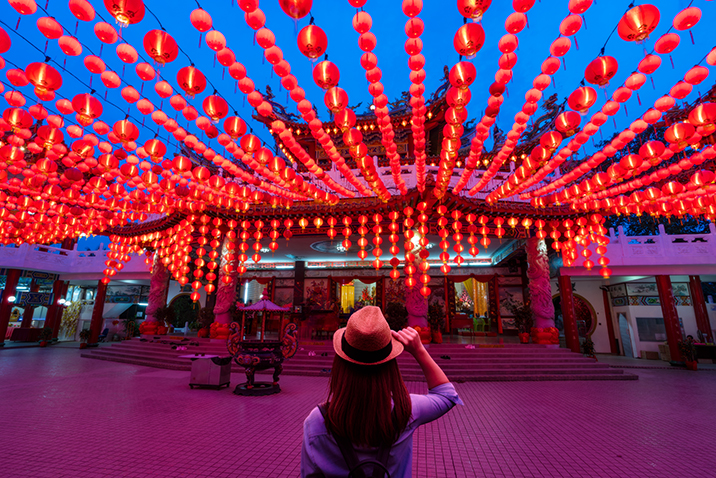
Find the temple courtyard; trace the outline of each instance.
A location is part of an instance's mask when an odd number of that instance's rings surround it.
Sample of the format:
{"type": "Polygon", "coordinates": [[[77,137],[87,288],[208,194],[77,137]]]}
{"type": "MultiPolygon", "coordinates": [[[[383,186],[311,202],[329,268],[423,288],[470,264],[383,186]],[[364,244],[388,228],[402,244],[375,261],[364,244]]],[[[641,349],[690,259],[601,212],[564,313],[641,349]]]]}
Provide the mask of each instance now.
{"type": "MultiPolygon", "coordinates": [[[[326,397],[328,378],[286,376],[281,378],[282,394],[263,397],[238,397],[231,392],[244,376],[233,373],[230,389],[188,389],[189,373],[79,358],[78,344],[62,344],[48,348],[10,348],[0,351],[0,449],[0,475],[7,478],[24,477],[299,477],[302,422],[312,408],[326,397]]],[[[713,460],[716,429],[712,422],[716,414],[716,365],[699,365],[699,372],[665,368],[666,363],[604,356],[599,359],[640,375],[637,381],[505,382],[468,382],[455,385],[465,403],[438,421],[420,428],[414,436],[413,472],[418,477],[716,477],[713,460]]],[[[424,382],[407,382],[410,392],[425,393],[424,382]]]]}

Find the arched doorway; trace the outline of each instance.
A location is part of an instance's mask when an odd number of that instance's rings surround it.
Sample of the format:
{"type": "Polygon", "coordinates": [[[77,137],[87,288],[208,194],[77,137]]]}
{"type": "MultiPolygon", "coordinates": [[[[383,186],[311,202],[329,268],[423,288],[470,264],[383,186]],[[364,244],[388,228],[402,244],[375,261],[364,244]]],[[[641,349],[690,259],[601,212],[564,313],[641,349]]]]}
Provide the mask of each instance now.
{"type": "MultiPolygon", "coordinates": [[[[591,335],[594,331],[596,327],[596,314],[591,304],[583,297],[577,294],[573,294],[575,313],[579,337],[586,337],[591,335]]],[[[558,294],[552,298],[555,311],[555,326],[560,331],[560,335],[564,335],[564,326],[562,309],[561,304],[561,295],[558,294]]]]}

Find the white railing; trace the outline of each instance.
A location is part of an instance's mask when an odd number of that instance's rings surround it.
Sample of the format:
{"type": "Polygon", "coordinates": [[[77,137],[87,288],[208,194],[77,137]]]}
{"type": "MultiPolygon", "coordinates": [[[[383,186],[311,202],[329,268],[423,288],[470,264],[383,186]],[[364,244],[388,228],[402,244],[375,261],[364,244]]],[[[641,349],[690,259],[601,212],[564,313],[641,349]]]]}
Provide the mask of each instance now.
{"type": "Polygon", "coordinates": [[[651,236],[626,236],[622,227],[618,226],[618,236],[614,230],[610,229],[610,243],[607,247],[607,256],[610,260],[610,266],[681,265],[708,264],[716,264],[716,229],[714,224],[709,224],[709,233],[703,234],[683,234],[667,235],[663,225],[658,226],[659,234],[651,236]]]}
{"type": "MultiPolygon", "coordinates": [[[[14,268],[24,270],[35,270],[61,274],[72,273],[100,273],[106,268],[105,262],[110,251],[101,247],[96,250],[87,251],[69,250],[54,247],[38,245],[23,244],[19,247],[7,246],[0,247],[0,267],[7,268],[14,268]]],[[[144,262],[144,257],[137,254],[131,254],[132,259],[122,268],[122,273],[131,272],[148,272],[149,268],[144,262]]]]}

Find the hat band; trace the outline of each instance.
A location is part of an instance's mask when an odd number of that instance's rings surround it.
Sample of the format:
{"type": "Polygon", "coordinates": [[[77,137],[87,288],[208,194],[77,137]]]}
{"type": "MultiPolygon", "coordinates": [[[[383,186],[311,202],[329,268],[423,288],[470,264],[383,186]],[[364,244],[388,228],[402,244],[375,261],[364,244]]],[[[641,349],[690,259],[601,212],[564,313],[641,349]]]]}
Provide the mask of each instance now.
{"type": "Polygon", "coordinates": [[[341,347],[343,352],[351,359],[365,364],[373,364],[382,361],[390,355],[392,351],[392,340],[390,340],[386,346],[376,351],[363,351],[352,346],[348,343],[344,334],[341,338],[341,347]]]}

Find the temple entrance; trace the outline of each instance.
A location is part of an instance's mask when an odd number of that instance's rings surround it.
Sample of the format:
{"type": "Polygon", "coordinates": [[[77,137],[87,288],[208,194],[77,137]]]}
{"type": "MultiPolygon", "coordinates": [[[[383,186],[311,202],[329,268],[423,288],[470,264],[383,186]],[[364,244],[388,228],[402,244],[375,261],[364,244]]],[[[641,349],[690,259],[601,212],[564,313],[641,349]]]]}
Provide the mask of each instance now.
{"type": "Polygon", "coordinates": [[[470,276],[449,276],[445,277],[446,285],[446,306],[448,317],[446,325],[446,332],[453,335],[466,336],[495,336],[503,332],[497,298],[499,294],[497,276],[468,275],[470,276]]]}
{"type": "Polygon", "coordinates": [[[356,279],[346,283],[335,282],[336,294],[340,307],[340,314],[350,314],[354,311],[368,305],[374,306],[377,305],[376,296],[376,283],[369,284],[356,279]]]}
{"type": "Polygon", "coordinates": [[[463,326],[469,325],[473,328],[464,327],[464,331],[470,331],[486,333],[490,331],[489,309],[489,285],[485,282],[478,282],[473,278],[469,278],[462,282],[453,282],[456,297],[454,310],[450,311],[454,314],[454,320],[453,329],[457,329],[458,333],[463,332],[463,326]]]}

